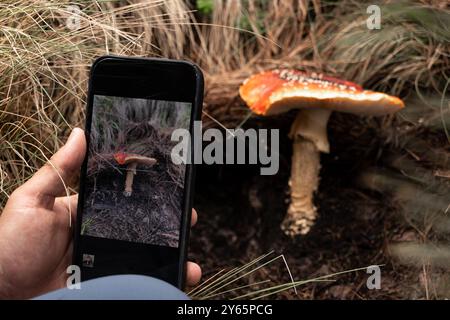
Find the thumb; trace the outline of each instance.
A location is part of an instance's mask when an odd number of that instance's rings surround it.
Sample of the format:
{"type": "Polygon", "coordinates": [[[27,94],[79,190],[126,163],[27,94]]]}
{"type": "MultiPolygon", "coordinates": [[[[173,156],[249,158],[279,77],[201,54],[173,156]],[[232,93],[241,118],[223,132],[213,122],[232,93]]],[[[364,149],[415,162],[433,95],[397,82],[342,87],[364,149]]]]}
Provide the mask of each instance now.
{"type": "Polygon", "coordinates": [[[43,167],[34,174],[32,178],[27,181],[21,188],[21,191],[38,198],[42,206],[52,206],[54,202],[54,198],[63,194],[69,182],[76,174],[79,170],[86,154],[86,141],[84,131],[79,128],[74,128],[71,133],[65,145],[59,149],[43,167]]]}

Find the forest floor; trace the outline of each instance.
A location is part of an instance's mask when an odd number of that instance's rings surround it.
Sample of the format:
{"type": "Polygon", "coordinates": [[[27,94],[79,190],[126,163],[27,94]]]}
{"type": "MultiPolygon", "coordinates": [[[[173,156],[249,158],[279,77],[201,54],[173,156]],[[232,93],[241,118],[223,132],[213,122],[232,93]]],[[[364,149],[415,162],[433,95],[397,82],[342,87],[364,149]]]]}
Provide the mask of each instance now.
{"type": "MultiPolygon", "coordinates": [[[[283,121],[247,122],[248,127],[263,125],[268,128],[285,128],[280,130],[280,164],[279,173],[273,176],[260,176],[258,166],[229,165],[199,166],[197,174],[195,206],[200,215],[198,225],[191,231],[190,258],[202,265],[204,272],[204,281],[220,270],[240,266],[272,250],[279,254],[284,254],[295,280],[306,280],[319,276],[372,265],[381,265],[381,290],[369,290],[365,284],[369,276],[364,270],[338,276],[335,282],[311,283],[297,288],[298,296],[292,289],[279,294],[275,298],[282,299],[417,299],[426,298],[423,279],[423,269],[417,266],[400,265],[389,253],[388,244],[400,241],[414,241],[419,239],[414,229],[403,220],[397,204],[389,195],[365,189],[358,183],[358,178],[369,168],[382,165],[376,156],[378,151],[376,132],[363,130],[355,135],[359,138],[353,141],[347,133],[348,125],[358,127],[356,117],[346,115],[343,119],[332,116],[330,131],[331,153],[321,155],[322,166],[320,186],[315,199],[319,213],[319,218],[309,234],[292,239],[283,234],[279,226],[287,210],[288,202],[288,183],[290,166],[291,142],[286,136],[289,126],[283,121]]],[[[270,279],[272,285],[291,282],[289,275],[283,264],[273,263],[256,272],[246,283],[270,279]]]]}

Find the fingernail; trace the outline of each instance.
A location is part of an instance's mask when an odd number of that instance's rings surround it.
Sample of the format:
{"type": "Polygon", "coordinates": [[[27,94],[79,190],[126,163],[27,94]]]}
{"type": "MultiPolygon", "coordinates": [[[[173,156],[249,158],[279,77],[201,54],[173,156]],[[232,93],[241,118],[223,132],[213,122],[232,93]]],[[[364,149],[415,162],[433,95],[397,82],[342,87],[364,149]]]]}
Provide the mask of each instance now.
{"type": "Polygon", "coordinates": [[[71,142],[71,141],[75,136],[76,135],[75,130],[76,132],[78,128],[73,128],[75,129],[72,129],[71,133],[68,138],[66,144],[72,143],[71,142]]]}

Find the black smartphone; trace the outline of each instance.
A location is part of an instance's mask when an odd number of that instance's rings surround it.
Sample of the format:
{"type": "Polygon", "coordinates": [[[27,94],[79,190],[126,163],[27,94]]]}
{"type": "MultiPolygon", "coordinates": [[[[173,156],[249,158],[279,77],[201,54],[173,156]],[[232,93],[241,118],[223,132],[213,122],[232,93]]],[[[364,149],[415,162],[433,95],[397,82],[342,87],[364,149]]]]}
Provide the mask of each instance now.
{"type": "MultiPolygon", "coordinates": [[[[190,62],[160,59],[103,56],[93,63],[90,75],[85,128],[88,150],[81,170],[77,218],[74,239],[74,264],[80,267],[82,280],[117,274],[138,274],[152,276],[166,281],[180,288],[184,287],[187,248],[191,215],[194,180],[194,165],[192,160],[177,165],[172,159],[171,153],[176,141],[172,141],[172,133],[177,129],[182,129],[189,133],[193,132],[194,121],[200,120],[203,95],[203,77],[200,69],[190,62]]],[[[187,156],[193,156],[192,142],[187,156]]]]}

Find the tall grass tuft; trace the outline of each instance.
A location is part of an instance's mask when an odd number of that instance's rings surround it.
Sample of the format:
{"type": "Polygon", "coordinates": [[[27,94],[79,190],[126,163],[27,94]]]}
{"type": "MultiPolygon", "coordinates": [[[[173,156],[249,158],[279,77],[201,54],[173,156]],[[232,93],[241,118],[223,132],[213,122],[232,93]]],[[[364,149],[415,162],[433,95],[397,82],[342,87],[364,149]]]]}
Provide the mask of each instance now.
{"type": "Polygon", "coordinates": [[[128,1],[73,1],[69,2],[52,0],[3,0],[0,4],[0,93],[0,196],[0,209],[4,205],[11,191],[31,176],[62,143],[70,128],[81,124],[84,118],[88,68],[96,57],[106,54],[137,55],[151,55],[178,58],[185,55],[189,30],[187,22],[189,18],[188,10],[183,1],[162,1],[158,0],[128,1]]]}

